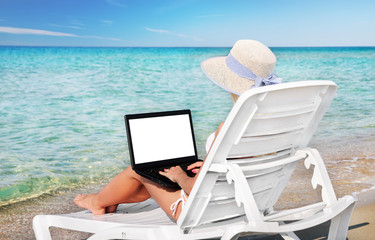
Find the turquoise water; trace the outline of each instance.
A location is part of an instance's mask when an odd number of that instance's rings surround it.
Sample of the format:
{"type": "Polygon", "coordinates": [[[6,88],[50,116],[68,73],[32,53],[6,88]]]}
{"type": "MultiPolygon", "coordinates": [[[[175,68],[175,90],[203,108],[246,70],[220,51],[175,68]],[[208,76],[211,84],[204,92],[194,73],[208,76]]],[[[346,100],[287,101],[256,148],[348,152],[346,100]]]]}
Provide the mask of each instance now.
{"type": "MultiPolygon", "coordinates": [[[[230,48],[84,48],[0,47],[0,205],[33,197],[49,192],[108,181],[111,177],[129,164],[123,115],[128,113],[182,109],[188,108],[192,110],[198,148],[200,157],[204,157],[204,146],[206,137],[224,120],[232,105],[230,96],[208,80],[200,70],[200,62],[210,57],[228,54],[230,48]]],[[[327,79],[335,81],[339,87],[337,96],[314,138],[315,142],[341,138],[348,141],[359,136],[364,140],[372,139],[375,131],[375,48],[272,48],[278,60],[275,71],[285,82],[307,80],[327,79]]]]}

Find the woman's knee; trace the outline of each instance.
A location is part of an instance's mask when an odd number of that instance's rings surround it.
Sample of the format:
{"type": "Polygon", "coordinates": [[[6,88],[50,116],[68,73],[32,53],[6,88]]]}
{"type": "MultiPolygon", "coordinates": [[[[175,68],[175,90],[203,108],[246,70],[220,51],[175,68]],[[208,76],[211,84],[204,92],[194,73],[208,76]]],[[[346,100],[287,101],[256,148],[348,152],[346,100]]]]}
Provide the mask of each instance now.
{"type": "Polygon", "coordinates": [[[128,175],[129,176],[134,178],[140,181],[141,181],[141,179],[142,177],[137,173],[133,170],[132,166],[128,166],[124,171],[123,169],[123,173],[128,175]]]}

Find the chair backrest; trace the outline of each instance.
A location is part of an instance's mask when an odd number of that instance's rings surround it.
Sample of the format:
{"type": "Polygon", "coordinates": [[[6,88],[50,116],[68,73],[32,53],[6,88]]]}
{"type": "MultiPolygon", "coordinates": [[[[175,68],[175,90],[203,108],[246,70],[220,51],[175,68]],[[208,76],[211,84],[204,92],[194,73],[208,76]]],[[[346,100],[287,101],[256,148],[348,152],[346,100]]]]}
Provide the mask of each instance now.
{"type": "Polygon", "coordinates": [[[306,147],[335,95],[337,87],[335,83],[328,81],[305,81],[301,82],[286,83],[252,89],[241,95],[225,121],[221,130],[212,146],[186,204],[178,220],[179,225],[183,230],[225,219],[243,219],[251,214],[246,214],[246,207],[255,208],[262,214],[271,209],[278,199],[296,165],[296,161],[283,161],[294,157],[296,151],[306,147]],[[240,170],[247,188],[240,184],[231,184],[228,177],[228,171],[235,164],[240,170]],[[252,195],[244,197],[254,200],[246,203],[246,201],[239,202],[238,193],[252,195]],[[272,164],[279,161],[281,164],[272,164]]]}

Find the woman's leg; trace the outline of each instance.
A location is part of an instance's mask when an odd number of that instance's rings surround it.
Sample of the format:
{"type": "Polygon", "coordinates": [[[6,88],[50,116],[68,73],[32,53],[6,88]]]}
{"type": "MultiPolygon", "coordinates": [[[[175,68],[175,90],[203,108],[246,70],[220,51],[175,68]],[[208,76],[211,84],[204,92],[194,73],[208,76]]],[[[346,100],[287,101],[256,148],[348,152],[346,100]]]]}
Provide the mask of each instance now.
{"type": "Polygon", "coordinates": [[[108,212],[114,212],[116,209],[118,204],[123,203],[127,203],[140,202],[152,197],[165,212],[172,218],[177,220],[182,208],[181,204],[178,204],[175,215],[172,215],[173,211],[169,208],[175,201],[181,197],[181,191],[162,187],[162,186],[142,177],[133,171],[132,167],[129,167],[123,171],[112,179],[98,194],[79,195],[75,198],[74,202],[79,206],[90,210],[93,214],[98,215],[106,213],[106,207],[108,212]]]}
{"type": "Polygon", "coordinates": [[[180,197],[181,199],[181,190],[172,189],[163,187],[159,184],[155,183],[150,180],[140,176],[140,180],[147,191],[151,196],[164,211],[173,219],[177,221],[182,209],[182,203],[178,204],[177,208],[176,209],[175,214],[173,214],[174,211],[170,209],[172,204],[176,202],[180,197]]]}
{"type": "Polygon", "coordinates": [[[78,195],[73,201],[80,207],[88,209],[96,215],[105,214],[107,206],[109,212],[114,212],[116,209],[118,204],[125,203],[140,202],[150,198],[150,194],[148,192],[145,188],[140,180],[140,176],[133,171],[131,167],[129,167],[123,171],[113,178],[98,194],[78,195]]]}
{"type": "MultiPolygon", "coordinates": [[[[134,203],[144,201],[151,197],[147,190],[143,185],[138,192],[134,193],[134,195],[129,197],[130,198],[124,199],[125,200],[120,203],[134,203]]],[[[117,208],[119,204],[117,204],[110,206],[106,207],[106,213],[112,213],[116,212],[117,208]]]]}

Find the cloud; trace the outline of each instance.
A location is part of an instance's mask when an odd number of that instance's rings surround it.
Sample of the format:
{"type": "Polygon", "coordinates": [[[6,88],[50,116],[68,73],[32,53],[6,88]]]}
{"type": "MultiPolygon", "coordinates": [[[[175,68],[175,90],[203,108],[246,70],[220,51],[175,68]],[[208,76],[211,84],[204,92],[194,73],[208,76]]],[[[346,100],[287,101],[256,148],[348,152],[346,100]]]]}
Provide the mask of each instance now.
{"type": "Polygon", "coordinates": [[[101,20],[101,22],[108,25],[112,25],[113,21],[109,20],[101,20]]]}
{"type": "Polygon", "coordinates": [[[78,36],[74,34],[58,32],[42,30],[34,29],[22,28],[8,27],[4,27],[0,26],[0,32],[12,34],[22,34],[41,35],[55,36],[74,37],[78,37],[78,36]]]}
{"type": "Polygon", "coordinates": [[[202,40],[196,37],[190,36],[184,34],[176,33],[166,30],[162,29],[154,29],[146,27],[145,26],[145,30],[152,32],[153,32],[161,34],[165,34],[173,36],[176,36],[182,38],[187,38],[191,39],[195,41],[202,41],[202,40]]]}
{"type": "Polygon", "coordinates": [[[34,29],[21,28],[9,27],[4,27],[0,26],[0,33],[18,34],[33,35],[45,35],[49,36],[66,37],[86,38],[115,41],[121,41],[121,39],[115,38],[96,36],[83,36],[74,34],[58,32],[42,30],[34,29]]]}
{"type": "Polygon", "coordinates": [[[117,38],[106,37],[94,36],[81,36],[81,38],[89,38],[103,40],[118,41],[122,41],[121,39],[117,38]]]}
{"type": "Polygon", "coordinates": [[[170,34],[171,34],[171,32],[167,30],[158,29],[154,29],[146,27],[145,28],[146,30],[151,32],[155,32],[161,34],[165,34],[163,33],[170,34]]]}
{"type": "Polygon", "coordinates": [[[70,25],[79,26],[80,27],[84,27],[85,25],[85,24],[75,19],[71,19],[73,20],[70,20],[70,25]]]}
{"type": "Polygon", "coordinates": [[[83,29],[82,27],[78,26],[61,25],[57,24],[47,24],[50,26],[62,28],[75,29],[83,29]]]}

